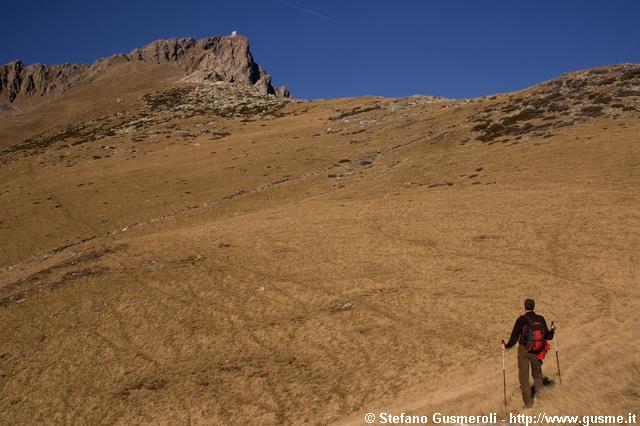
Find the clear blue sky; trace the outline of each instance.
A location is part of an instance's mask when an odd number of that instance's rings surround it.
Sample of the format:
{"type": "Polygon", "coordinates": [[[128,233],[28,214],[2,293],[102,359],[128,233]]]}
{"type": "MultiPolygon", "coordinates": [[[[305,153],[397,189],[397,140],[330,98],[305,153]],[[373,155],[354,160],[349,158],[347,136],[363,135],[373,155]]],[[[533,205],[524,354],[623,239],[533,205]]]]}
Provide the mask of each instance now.
{"type": "Polygon", "coordinates": [[[0,64],[19,58],[27,63],[93,62],[99,57],[132,50],[159,38],[188,37],[200,38],[227,34],[234,30],[249,37],[255,59],[273,75],[274,83],[288,85],[295,96],[301,98],[325,98],[366,95],[401,96],[424,94],[460,98],[516,90],[572,70],[615,63],[640,62],[640,0],[425,0],[421,1],[331,0],[182,1],[90,0],[28,1],[0,0],[0,64]]]}

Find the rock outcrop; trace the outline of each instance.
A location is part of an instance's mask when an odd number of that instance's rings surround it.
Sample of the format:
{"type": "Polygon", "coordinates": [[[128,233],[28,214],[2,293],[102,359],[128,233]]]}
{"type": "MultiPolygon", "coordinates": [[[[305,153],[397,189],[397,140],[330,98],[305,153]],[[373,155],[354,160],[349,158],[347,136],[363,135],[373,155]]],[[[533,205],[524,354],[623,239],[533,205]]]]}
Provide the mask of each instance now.
{"type": "Polygon", "coordinates": [[[140,49],[135,49],[128,54],[118,54],[97,60],[92,66],[81,64],[47,65],[37,64],[26,66],[19,60],[0,66],[0,102],[11,103],[19,99],[61,93],[86,77],[107,72],[124,63],[139,63],[160,64],[175,63],[184,70],[185,80],[193,82],[218,81],[254,86],[260,93],[285,97],[289,97],[289,92],[286,87],[273,88],[271,81],[271,76],[255,62],[249,48],[248,38],[241,36],[226,36],[196,40],[192,38],[157,40],[140,49]]]}
{"type": "Polygon", "coordinates": [[[42,96],[53,93],[60,93],[65,90],[79,80],[90,67],[86,65],[72,64],[55,65],[51,66],[40,64],[35,64],[26,66],[19,60],[0,66],[0,100],[11,102],[20,97],[28,97],[36,95],[42,96]]]}

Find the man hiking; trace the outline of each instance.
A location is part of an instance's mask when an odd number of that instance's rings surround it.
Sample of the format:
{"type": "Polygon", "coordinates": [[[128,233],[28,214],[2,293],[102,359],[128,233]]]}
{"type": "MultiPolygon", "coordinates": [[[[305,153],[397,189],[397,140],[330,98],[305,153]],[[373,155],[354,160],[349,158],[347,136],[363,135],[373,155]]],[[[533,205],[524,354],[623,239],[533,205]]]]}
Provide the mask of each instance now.
{"type": "Polygon", "coordinates": [[[546,353],[549,349],[549,345],[548,340],[554,339],[555,325],[552,323],[551,329],[549,329],[543,316],[539,315],[534,312],[535,303],[533,299],[526,299],[524,302],[526,313],[518,318],[514,325],[509,341],[505,344],[504,340],[501,341],[501,349],[509,349],[519,342],[517,361],[518,359],[519,380],[525,407],[531,407],[533,404],[533,398],[535,394],[540,392],[543,386],[542,363],[546,353]],[[529,383],[529,368],[530,366],[535,385],[535,393],[532,394],[532,389],[529,383]]]}

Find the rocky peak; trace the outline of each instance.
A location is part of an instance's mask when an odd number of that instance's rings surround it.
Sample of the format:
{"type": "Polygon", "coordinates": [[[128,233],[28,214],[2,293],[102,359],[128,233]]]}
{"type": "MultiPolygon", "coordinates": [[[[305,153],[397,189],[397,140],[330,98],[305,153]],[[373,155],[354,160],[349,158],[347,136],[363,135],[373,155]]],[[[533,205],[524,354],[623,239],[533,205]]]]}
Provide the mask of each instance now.
{"type": "Polygon", "coordinates": [[[273,88],[271,81],[271,76],[255,62],[250,51],[248,38],[241,36],[225,36],[196,40],[192,38],[157,40],[139,49],[135,49],[128,54],[118,54],[97,60],[92,66],[81,64],[48,65],[36,64],[25,66],[21,61],[14,61],[5,65],[0,65],[0,102],[11,103],[21,98],[26,98],[36,95],[42,96],[53,93],[60,93],[87,76],[108,72],[123,63],[139,63],[159,64],[176,63],[184,70],[184,81],[196,82],[219,81],[254,86],[260,93],[288,97],[289,93],[286,87],[273,88]]]}

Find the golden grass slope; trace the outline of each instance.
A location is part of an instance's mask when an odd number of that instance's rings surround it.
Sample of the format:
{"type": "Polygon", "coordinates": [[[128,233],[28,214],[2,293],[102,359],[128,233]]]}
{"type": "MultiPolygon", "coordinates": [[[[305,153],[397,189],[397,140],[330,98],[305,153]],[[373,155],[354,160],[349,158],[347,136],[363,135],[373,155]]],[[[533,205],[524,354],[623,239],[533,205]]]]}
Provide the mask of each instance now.
{"type": "MultiPolygon", "coordinates": [[[[507,337],[526,297],[535,297],[541,314],[558,322],[564,383],[543,394],[532,410],[556,414],[624,414],[637,409],[640,399],[637,325],[640,227],[640,123],[635,110],[607,106],[594,116],[579,113],[589,97],[576,88],[566,100],[568,117],[545,104],[531,107],[522,102],[549,97],[546,86],[515,94],[461,101],[416,97],[403,99],[361,98],[273,104],[240,91],[218,97],[216,90],[236,89],[140,78],[135,89],[120,90],[115,79],[77,88],[23,117],[13,116],[0,123],[5,152],[0,158],[0,266],[0,413],[8,424],[52,423],[97,424],[360,424],[366,412],[477,414],[503,410],[499,339],[507,337]],[[165,94],[165,106],[154,109],[151,100],[165,94]],[[530,107],[539,113],[505,121],[530,107]],[[220,104],[231,105],[238,114],[221,114],[220,104]]],[[[515,353],[508,353],[509,412],[523,412],[515,371],[515,353]]],[[[544,367],[546,375],[556,376],[552,353],[544,367]]],[[[635,94],[624,99],[626,108],[635,105],[635,94]]],[[[608,85],[605,91],[636,90],[608,85]]]]}

